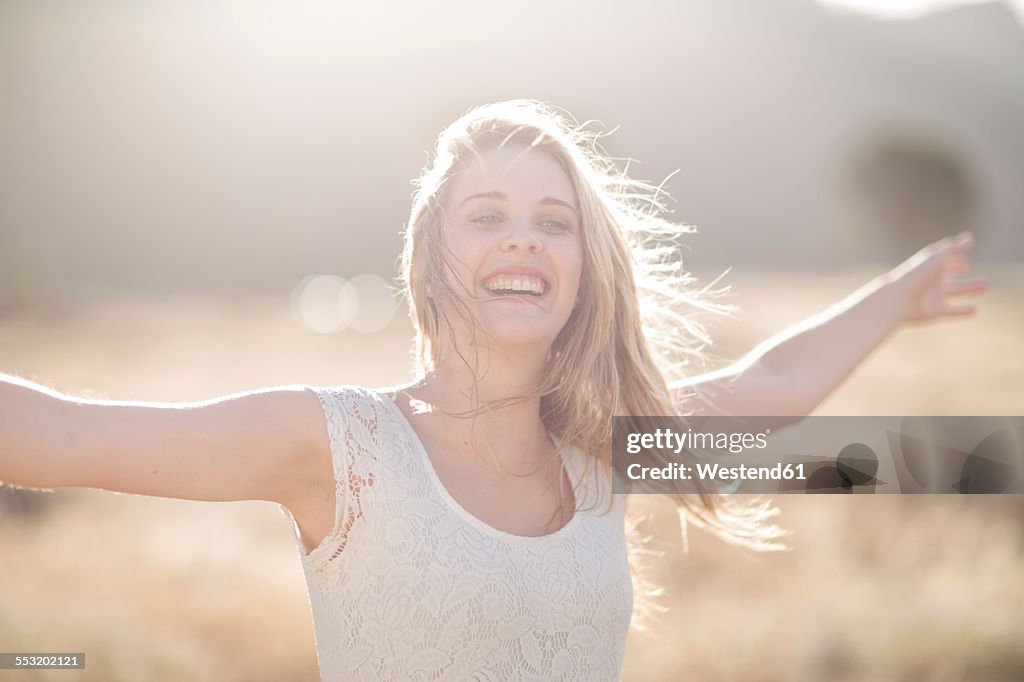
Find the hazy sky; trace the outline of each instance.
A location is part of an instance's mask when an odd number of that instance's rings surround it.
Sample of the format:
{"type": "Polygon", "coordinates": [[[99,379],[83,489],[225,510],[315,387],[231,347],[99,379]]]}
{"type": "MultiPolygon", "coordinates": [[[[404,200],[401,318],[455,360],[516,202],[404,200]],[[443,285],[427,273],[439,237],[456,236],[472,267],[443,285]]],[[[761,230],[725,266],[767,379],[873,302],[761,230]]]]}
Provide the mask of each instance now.
{"type": "Polygon", "coordinates": [[[415,2],[340,3],[228,0],[129,2],[122,0],[8,0],[0,5],[0,149],[0,290],[189,286],[277,290],[313,273],[392,275],[416,178],[441,128],[474,104],[520,96],[546,100],[619,131],[606,140],[612,154],[636,159],[634,174],[657,183],[670,174],[677,218],[701,229],[690,245],[693,265],[826,266],[870,256],[871,231],[853,231],[840,220],[844,167],[853,151],[890,131],[933,141],[961,161],[980,187],[979,256],[1000,259],[1023,258],[1024,166],[1024,33],[1004,5],[993,3],[892,23],[826,10],[811,0],[604,3],[523,1],[514,10],[462,0],[435,7],[415,2]]]}

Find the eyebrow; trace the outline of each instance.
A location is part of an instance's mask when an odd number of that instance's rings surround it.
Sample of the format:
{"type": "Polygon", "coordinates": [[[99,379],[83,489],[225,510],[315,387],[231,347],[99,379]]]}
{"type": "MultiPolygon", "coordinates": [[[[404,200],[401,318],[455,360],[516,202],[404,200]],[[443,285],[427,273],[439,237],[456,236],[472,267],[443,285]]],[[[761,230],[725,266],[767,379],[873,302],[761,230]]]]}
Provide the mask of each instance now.
{"type": "MultiPolygon", "coordinates": [[[[499,191],[490,191],[469,196],[460,203],[460,207],[473,200],[480,199],[494,199],[503,201],[507,201],[508,197],[503,193],[499,191]]],[[[570,209],[575,213],[579,210],[571,203],[552,197],[543,197],[538,203],[545,205],[552,205],[561,206],[570,209]]]]}

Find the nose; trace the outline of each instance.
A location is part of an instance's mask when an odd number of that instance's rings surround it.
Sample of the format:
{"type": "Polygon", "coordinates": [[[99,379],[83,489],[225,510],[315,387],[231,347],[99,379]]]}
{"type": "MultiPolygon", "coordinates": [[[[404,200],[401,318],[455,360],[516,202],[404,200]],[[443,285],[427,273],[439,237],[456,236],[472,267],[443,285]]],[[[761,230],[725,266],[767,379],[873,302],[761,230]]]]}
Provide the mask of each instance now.
{"type": "Polygon", "coordinates": [[[520,252],[534,254],[540,253],[543,249],[543,244],[528,221],[514,221],[509,227],[501,242],[501,250],[508,252],[520,252]]]}

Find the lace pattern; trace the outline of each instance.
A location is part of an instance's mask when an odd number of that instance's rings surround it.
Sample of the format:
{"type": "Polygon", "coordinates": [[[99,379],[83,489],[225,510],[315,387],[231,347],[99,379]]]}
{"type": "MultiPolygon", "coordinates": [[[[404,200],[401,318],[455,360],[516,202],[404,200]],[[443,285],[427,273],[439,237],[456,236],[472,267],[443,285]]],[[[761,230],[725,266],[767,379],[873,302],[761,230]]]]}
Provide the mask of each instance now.
{"type": "MultiPolygon", "coordinates": [[[[619,680],[632,606],[632,587],[627,563],[623,500],[617,498],[611,509],[580,512],[562,529],[543,537],[520,537],[499,531],[457,509],[442,489],[414,432],[396,405],[387,396],[358,387],[315,389],[326,418],[337,487],[335,524],[330,534],[307,555],[295,530],[308,586],[322,680],[619,680]]],[[[566,461],[571,476],[580,468],[566,461]]]]}

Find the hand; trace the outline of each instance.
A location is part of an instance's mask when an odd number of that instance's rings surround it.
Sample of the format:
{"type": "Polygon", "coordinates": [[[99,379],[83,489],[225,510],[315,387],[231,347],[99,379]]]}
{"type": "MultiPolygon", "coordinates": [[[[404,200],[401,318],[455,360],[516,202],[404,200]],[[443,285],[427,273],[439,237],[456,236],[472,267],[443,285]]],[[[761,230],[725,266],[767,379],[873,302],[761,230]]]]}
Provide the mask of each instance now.
{"type": "Polygon", "coordinates": [[[890,276],[895,286],[905,292],[905,320],[922,321],[947,316],[962,316],[974,314],[977,306],[969,303],[954,302],[954,297],[982,294],[989,285],[985,279],[952,280],[955,276],[965,274],[970,266],[966,254],[973,245],[973,235],[966,231],[954,236],[950,236],[926,246],[890,272],[890,276]]]}

